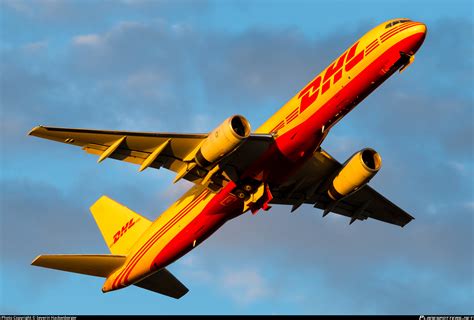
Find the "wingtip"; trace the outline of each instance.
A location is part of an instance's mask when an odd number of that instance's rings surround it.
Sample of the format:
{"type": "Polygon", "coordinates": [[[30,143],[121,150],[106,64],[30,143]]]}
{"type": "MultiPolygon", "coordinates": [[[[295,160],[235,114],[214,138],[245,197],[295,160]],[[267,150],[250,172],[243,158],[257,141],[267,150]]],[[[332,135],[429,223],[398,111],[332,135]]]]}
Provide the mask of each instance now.
{"type": "Polygon", "coordinates": [[[35,258],[31,263],[31,265],[38,266],[37,260],[38,261],[41,257],[43,255],[39,255],[35,257],[35,258]]]}
{"type": "Polygon", "coordinates": [[[177,300],[182,298],[184,296],[189,292],[189,289],[186,287],[184,287],[182,291],[182,292],[179,293],[179,294],[172,296],[173,298],[177,299],[177,300]]]}
{"type": "Polygon", "coordinates": [[[410,220],[409,220],[405,223],[400,225],[401,228],[403,228],[412,221],[416,219],[415,218],[411,216],[410,215],[410,220]]]}
{"type": "Polygon", "coordinates": [[[35,126],[35,127],[31,129],[28,133],[29,136],[35,136],[35,133],[43,128],[43,126],[35,126]]]}

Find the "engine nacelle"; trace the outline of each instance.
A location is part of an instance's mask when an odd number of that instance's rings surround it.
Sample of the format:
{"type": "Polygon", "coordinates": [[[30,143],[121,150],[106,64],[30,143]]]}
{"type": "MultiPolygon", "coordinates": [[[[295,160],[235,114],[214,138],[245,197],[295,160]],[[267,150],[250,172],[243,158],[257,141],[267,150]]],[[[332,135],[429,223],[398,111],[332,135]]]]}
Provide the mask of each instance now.
{"type": "Polygon", "coordinates": [[[347,162],[334,179],[329,187],[328,196],[334,200],[338,200],[350,194],[366,184],[372,179],[381,167],[382,163],[381,157],[374,149],[367,148],[358,152],[347,162]]]}
{"type": "Polygon", "coordinates": [[[240,143],[250,135],[251,129],[250,125],[246,118],[240,115],[235,115],[228,118],[210,133],[195,156],[195,160],[201,167],[206,167],[217,161],[240,145],[240,143]]]}

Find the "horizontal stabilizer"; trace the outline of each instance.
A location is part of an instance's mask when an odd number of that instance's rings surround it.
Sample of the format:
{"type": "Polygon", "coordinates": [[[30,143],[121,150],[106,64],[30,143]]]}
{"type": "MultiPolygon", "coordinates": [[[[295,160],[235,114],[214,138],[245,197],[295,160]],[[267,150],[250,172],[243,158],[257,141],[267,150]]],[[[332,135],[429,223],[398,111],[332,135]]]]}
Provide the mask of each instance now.
{"type": "Polygon", "coordinates": [[[118,255],[100,255],[64,254],[59,254],[57,255],[39,255],[32,263],[32,265],[37,266],[71,272],[88,275],[102,277],[106,278],[114,271],[125,263],[126,256],[118,255]]]}
{"type": "Polygon", "coordinates": [[[170,273],[167,269],[163,268],[150,276],[134,284],[136,286],[152,291],[171,297],[178,299],[185,295],[189,290],[176,278],[170,273]]]}

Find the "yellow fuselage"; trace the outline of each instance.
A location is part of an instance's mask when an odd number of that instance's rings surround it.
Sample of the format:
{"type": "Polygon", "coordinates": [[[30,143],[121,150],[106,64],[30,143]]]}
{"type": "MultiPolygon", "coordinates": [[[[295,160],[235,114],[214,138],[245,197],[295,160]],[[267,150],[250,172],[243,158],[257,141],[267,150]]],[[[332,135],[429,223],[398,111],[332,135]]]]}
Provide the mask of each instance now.
{"type": "MultiPolygon", "coordinates": [[[[340,56],[291,99],[275,114],[256,130],[257,133],[273,133],[276,138],[276,144],[244,174],[260,181],[269,181],[280,183],[307,160],[324,139],[329,129],[395,71],[410,63],[410,59],[422,44],[426,33],[426,26],[421,23],[398,19],[388,21],[372,29],[351,46],[340,56]]],[[[137,282],[176,260],[205,239],[231,218],[243,213],[243,202],[231,193],[235,187],[234,182],[230,182],[216,194],[200,185],[195,185],[156,220],[133,246],[123,266],[108,277],[103,288],[104,292],[121,288],[137,282]]]]}

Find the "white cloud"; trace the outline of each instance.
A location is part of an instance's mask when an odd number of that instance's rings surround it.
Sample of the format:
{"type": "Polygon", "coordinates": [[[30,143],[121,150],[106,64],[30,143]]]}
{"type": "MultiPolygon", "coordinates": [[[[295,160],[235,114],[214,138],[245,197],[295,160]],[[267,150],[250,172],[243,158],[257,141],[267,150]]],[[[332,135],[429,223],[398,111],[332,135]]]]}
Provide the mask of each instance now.
{"type": "Polygon", "coordinates": [[[196,264],[196,257],[192,255],[186,255],[177,262],[177,264],[180,264],[184,266],[184,267],[188,267],[190,268],[195,266],[196,264]]]}
{"type": "Polygon", "coordinates": [[[143,0],[121,0],[118,2],[121,2],[127,5],[140,5],[145,4],[149,1],[143,0]]]}
{"type": "Polygon", "coordinates": [[[257,270],[247,267],[236,269],[232,269],[210,268],[209,264],[202,260],[195,254],[192,253],[179,260],[177,264],[182,268],[181,274],[194,282],[204,284],[210,288],[217,288],[239,305],[248,305],[255,301],[259,301],[264,298],[270,296],[271,291],[267,282],[261,274],[257,270]]]}
{"type": "Polygon", "coordinates": [[[138,71],[128,76],[125,82],[125,89],[129,91],[144,97],[153,98],[157,99],[161,97],[163,93],[159,90],[162,83],[163,83],[162,76],[155,72],[149,71],[138,71]]]}
{"type": "Polygon", "coordinates": [[[73,38],[73,43],[77,45],[96,45],[100,43],[101,41],[101,39],[99,35],[95,34],[88,34],[86,35],[80,35],[73,38]]]}
{"type": "MultiPolygon", "coordinates": [[[[214,128],[212,127],[215,126],[219,125],[217,124],[212,123],[210,114],[198,114],[188,119],[190,126],[189,130],[191,131],[189,132],[206,133],[214,128]]],[[[222,121],[224,121],[223,118],[222,121]]]]}
{"type": "Polygon", "coordinates": [[[211,272],[208,271],[203,269],[200,269],[192,268],[191,267],[181,273],[187,278],[199,283],[205,283],[209,285],[210,287],[214,287],[216,282],[211,272]]]}
{"type": "Polygon", "coordinates": [[[234,270],[225,272],[225,273],[219,281],[225,291],[239,304],[247,304],[268,296],[270,292],[265,280],[256,270],[246,269],[241,270],[234,270]]]}
{"type": "Polygon", "coordinates": [[[474,211],[474,201],[469,201],[465,203],[465,207],[472,211],[474,211]]]}
{"type": "Polygon", "coordinates": [[[18,0],[6,0],[2,3],[5,5],[20,13],[25,14],[30,14],[34,11],[33,10],[31,2],[24,1],[18,0]]]}
{"type": "Polygon", "coordinates": [[[462,174],[464,171],[465,173],[466,168],[464,164],[457,161],[449,161],[448,164],[451,167],[455,170],[462,174]]]}
{"type": "Polygon", "coordinates": [[[41,50],[47,48],[48,44],[48,42],[46,41],[36,41],[38,42],[33,42],[25,44],[23,47],[24,50],[29,53],[36,53],[41,50]]]}
{"type": "Polygon", "coordinates": [[[175,32],[177,34],[185,34],[191,32],[193,28],[192,27],[191,25],[184,23],[177,23],[172,25],[171,26],[171,30],[175,32]]]}

